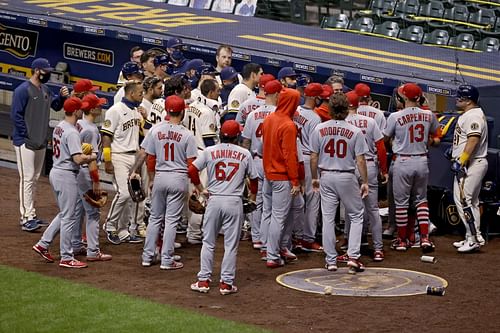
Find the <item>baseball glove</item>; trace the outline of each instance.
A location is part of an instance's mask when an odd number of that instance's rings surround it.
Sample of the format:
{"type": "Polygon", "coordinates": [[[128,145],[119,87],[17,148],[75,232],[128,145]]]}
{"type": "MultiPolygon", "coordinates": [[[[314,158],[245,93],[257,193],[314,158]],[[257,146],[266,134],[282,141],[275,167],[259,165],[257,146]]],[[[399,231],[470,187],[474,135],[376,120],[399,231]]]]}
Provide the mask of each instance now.
{"type": "Polygon", "coordinates": [[[105,191],[100,191],[99,195],[96,195],[93,190],[88,190],[84,195],[85,200],[92,206],[94,207],[101,208],[107,203],[108,193],[105,191]]]}
{"type": "Polygon", "coordinates": [[[87,143],[82,143],[81,149],[83,154],[88,155],[92,154],[93,150],[93,146],[91,144],[87,143]]]}
{"type": "Polygon", "coordinates": [[[200,202],[198,197],[194,194],[192,194],[189,199],[188,204],[189,209],[194,213],[199,214],[204,214],[205,212],[205,206],[200,202]]]}
{"type": "Polygon", "coordinates": [[[247,214],[253,212],[257,207],[256,203],[248,199],[244,198],[243,201],[243,208],[244,214],[247,214]]]}
{"type": "Polygon", "coordinates": [[[139,202],[144,201],[146,197],[145,193],[142,188],[142,184],[140,180],[141,179],[133,178],[128,180],[128,187],[129,193],[131,197],[134,202],[139,202]]]}

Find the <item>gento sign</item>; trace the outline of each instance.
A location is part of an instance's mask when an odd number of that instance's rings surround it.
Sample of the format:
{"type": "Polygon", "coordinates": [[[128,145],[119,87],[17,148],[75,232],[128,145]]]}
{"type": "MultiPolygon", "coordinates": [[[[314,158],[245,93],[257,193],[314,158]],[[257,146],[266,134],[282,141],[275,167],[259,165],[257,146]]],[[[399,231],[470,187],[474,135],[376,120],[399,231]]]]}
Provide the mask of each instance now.
{"type": "Polygon", "coordinates": [[[0,51],[6,52],[18,58],[23,59],[34,56],[36,52],[37,43],[38,39],[38,32],[29,30],[22,29],[6,26],[0,24],[0,51]]]}

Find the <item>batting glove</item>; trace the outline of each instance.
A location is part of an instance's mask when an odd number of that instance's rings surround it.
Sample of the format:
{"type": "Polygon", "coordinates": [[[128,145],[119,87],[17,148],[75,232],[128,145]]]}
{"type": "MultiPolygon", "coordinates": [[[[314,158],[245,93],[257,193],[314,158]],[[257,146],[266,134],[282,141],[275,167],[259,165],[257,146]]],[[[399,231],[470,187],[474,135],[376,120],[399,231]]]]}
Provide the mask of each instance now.
{"type": "Polygon", "coordinates": [[[466,176],[467,175],[467,171],[465,166],[461,164],[460,163],[458,160],[454,160],[451,166],[451,170],[454,172],[456,177],[458,178],[462,178],[466,176]]]}

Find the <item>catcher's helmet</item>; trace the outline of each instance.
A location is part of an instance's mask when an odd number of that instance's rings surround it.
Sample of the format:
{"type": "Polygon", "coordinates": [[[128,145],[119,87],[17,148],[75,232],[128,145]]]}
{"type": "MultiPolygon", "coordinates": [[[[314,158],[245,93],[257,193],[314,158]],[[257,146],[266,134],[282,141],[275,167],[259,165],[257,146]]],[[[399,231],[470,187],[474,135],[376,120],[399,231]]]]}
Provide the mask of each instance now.
{"type": "Polygon", "coordinates": [[[462,85],[458,87],[457,92],[457,97],[460,98],[466,98],[473,101],[473,102],[477,103],[477,102],[479,98],[479,92],[477,88],[471,85],[462,85]]]}
{"type": "Polygon", "coordinates": [[[136,74],[141,74],[143,73],[141,69],[139,67],[137,63],[130,61],[131,62],[127,62],[123,65],[122,70],[123,75],[126,79],[129,75],[136,74]]]}

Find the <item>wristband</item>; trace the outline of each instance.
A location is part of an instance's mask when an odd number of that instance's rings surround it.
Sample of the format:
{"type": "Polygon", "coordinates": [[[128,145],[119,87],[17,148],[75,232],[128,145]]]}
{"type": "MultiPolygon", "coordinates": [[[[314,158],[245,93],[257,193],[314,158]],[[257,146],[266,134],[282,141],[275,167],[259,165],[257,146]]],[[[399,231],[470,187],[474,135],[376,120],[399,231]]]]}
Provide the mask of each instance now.
{"type": "Polygon", "coordinates": [[[459,161],[461,165],[465,165],[469,159],[470,155],[464,151],[460,156],[459,159],[459,161]]]}
{"type": "Polygon", "coordinates": [[[105,162],[111,162],[111,148],[109,147],[104,147],[103,150],[103,158],[105,162]]]}
{"type": "Polygon", "coordinates": [[[94,170],[90,171],[89,170],[90,177],[92,181],[92,182],[97,183],[99,182],[99,174],[97,169],[94,170]]]}

